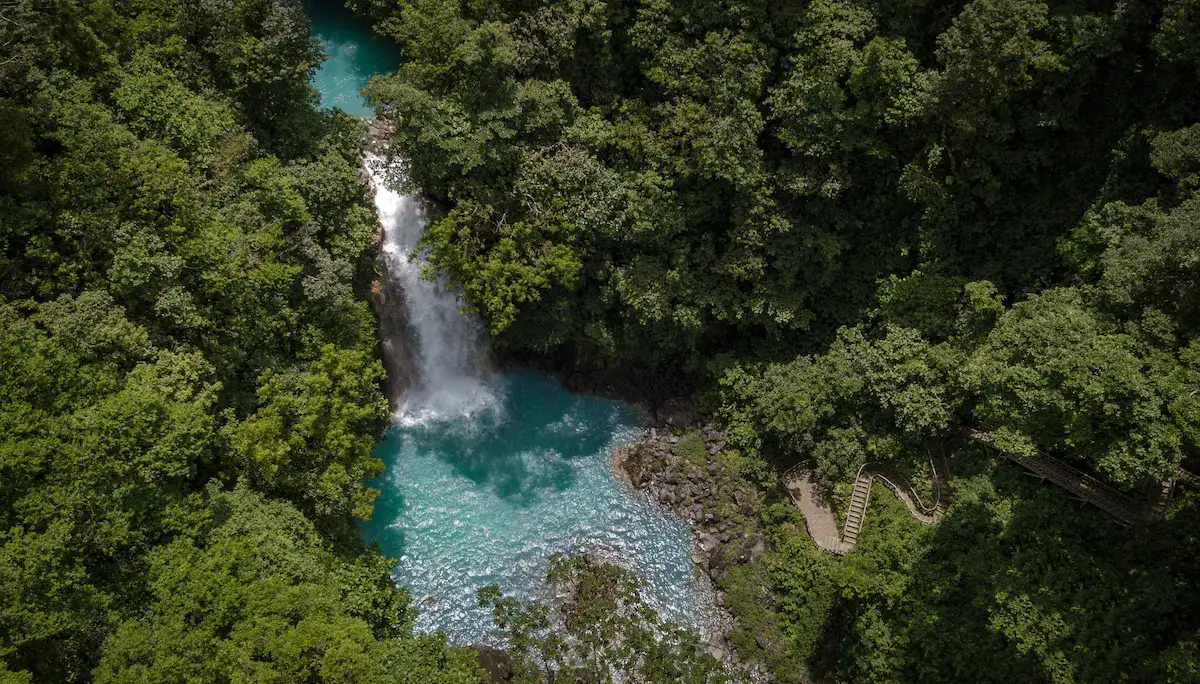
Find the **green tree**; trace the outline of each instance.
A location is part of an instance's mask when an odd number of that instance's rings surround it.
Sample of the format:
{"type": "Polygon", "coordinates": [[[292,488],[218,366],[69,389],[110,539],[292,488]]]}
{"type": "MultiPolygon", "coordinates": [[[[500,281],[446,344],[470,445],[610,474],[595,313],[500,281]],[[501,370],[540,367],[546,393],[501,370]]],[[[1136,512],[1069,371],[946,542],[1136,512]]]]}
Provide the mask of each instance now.
{"type": "Polygon", "coordinates": [[[124,622],[106,641],[96,676],[96,682],[160,682],[164,680],[286,682],[477,682],[480,676],[470,652],[450,648],[442,636],[401,640],[378,638],[368,623],[345,608],[361,601],[354,586],[343,585],[342,561],[325,549],[310,521],[288,504],[269,502],[244,487],[228,492],[208,491],[204,503],[190,502],[176,521],[187,528],[176,540],[151,552],[148,589],[151,599],[144,616],[124,622]]]}
{"type": "Polygon", "coordinates": [[[381,362],[359,351],[338,350],[329,344],[322,349],[321,358],[299,371],[269,375],[260,383],[258,410],[230,429],[235,465],[228,471],[246,474],[259,490],[291,499],[317,521],[346,520],[348,516],[369,519],[377,492],[363,484],[383,471],[383,463],[370,454],[388,416],[387,404],[379,389],[384,373],[381,362]]]}

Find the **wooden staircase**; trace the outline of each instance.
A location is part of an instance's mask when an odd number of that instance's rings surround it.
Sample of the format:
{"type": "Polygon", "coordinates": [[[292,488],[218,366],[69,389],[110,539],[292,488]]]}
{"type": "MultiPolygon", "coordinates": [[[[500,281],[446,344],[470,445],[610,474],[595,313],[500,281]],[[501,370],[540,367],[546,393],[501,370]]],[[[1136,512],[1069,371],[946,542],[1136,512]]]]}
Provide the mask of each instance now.
{"type": "Polygon", "coordinates": [[[855,481],[850,504],[842,534],[843,543],[852,547],[855,543],[863,527],[873,479],[873,475],[861,469],[855,481]]]}
{"type": "MultiPolygon", "coordinates": [[[[820,549],[838,555],[844,555],[854,548],[864,525],[873,482],[877,479],[887,486],[908,508],[911,515],[924,524],[935,524],[947,508],[950,499],[948,463],[943,453],[930,456],[931,479],[935,498],[930,505],[921,500],[916,491],[900,474],[879,464],[864,464],[856,476],[845,521],[839,535],[836,514],[828,501],[821,496],[819,483],[803,461],[784,474],[784,486],[803,513],[810,535],[820,549]]],[[[988,433],[965,427],[963,435],[988,447],[1002,459],[1010,460],[1073,494],[1077,499],[1093,504],[1107,512],[1123,525],[1149,525],[1162,518],[1172,498],[1176,483],[1200,488],[1200,477],[1180,467],[1177,478],[1151,486],[1145,502],[1139,502],[1095,478],[1054,457],[1044,454],[1033,457],[999,451],[988,433]]]]}

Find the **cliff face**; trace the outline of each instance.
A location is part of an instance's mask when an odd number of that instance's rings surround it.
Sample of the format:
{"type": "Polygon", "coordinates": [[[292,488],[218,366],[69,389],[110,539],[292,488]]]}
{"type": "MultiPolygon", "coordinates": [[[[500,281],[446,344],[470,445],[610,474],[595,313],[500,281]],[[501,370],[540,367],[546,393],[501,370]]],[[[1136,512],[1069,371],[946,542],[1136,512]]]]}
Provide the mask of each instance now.
{"type": "Polygon", "coordinates": [[[389,279],[385,261],[381,257],[380,278],[373,283],[372,302],[376,312],[380,342],[379,350],[387,375],[384,389],[393,413],[398,410],[405,394],[414,384],[413,370],[414,366],[403,296],[389,279]]]}
{"type": "MultiPolygon", "coordinates": [[[[380,342],[379,351],[387,374],[384,390],[393,411],[398,410],[405,394],[415,382],[411,331],[408,324],[404,295],[391,273],[383,248],[384,229],[382,224],[378,224],[376,234],[377,278],[372,284],[371,300],[376,314],[380,342]]],[[[367,152],[383,160],[389,153],[390,125],[382,119],[370,118],[367,122],[367,152]]],[[[373,196],[376,191],[375,180],[365,164],[361,176],[373,196]]]]}

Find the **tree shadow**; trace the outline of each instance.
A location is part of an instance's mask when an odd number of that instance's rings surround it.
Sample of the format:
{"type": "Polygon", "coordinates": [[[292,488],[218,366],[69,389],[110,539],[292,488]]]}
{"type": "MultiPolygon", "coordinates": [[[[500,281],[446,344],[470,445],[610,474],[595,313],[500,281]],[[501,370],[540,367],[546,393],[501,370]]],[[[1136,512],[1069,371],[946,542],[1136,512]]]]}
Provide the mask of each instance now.
{"type": "Polygon", "coordinates": [[[1060,489],[1029,476],[1020,468],[996,462],[985,455],[959,452],[956,499],[932,537],[930,547],[913,569],[908,605],[892,614],[893,628],[906,632],[904,653],[898,654],[906,681],[1107,681],[1122,673],[1140,682],[1155,679],[1146,664],[1183,635],[1200,627],[1200,601],[1188,587],[1198,575],[1197,555],[1187,542],[1196,526],[1197,511],[1190,505],[1152,529],[1123,528],[1099,509],[1075,500],[1060,489]]]}

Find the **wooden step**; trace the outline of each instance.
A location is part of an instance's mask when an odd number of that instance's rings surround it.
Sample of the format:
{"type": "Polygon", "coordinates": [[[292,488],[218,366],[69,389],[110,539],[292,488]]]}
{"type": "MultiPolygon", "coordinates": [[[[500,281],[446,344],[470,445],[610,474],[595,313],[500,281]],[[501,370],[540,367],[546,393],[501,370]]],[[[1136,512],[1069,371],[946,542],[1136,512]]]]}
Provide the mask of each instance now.
{"type": "Polygon", "coordinates": [[[849,546],[854,545],[861,531],[871,490],[872,477],[860,477],[856,481],[852,491],[851,500],[843,532],[843,542],[849,546]]]}

